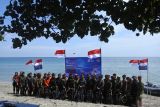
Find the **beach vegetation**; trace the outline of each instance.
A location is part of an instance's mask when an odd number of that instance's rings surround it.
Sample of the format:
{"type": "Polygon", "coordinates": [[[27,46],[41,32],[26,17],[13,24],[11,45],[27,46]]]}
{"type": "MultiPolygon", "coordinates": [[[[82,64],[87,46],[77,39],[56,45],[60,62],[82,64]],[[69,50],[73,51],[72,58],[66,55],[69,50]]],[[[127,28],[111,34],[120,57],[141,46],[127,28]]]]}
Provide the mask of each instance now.
{"type": "Polygon", "coordinates": [[[122,24],[128,30],[135,32],[135,35],[138,36],[143,34],[145,35],[148,31],[152,35],[160,32],[160,0],[124,0],[126,1],[120,0],[10,0],[9,4],[6,7],[4,14],[4,23],[1,23],[0,31],[2,36],[5,33],[14,33],[18,35],[12,39],[13,44],[13,48],[20,48],[33,40],[41,37],[45,37],[46,39],[51,38],[57,43],[61,42],[65,43],[73,37],[76,36],[83,38],[88,35],[93,36],[98,36],[100,41],[107,42],[109,37],[115,34],[114,26],[122,24]],[[10,19],[7,22],[6,19],[10,19]]]}

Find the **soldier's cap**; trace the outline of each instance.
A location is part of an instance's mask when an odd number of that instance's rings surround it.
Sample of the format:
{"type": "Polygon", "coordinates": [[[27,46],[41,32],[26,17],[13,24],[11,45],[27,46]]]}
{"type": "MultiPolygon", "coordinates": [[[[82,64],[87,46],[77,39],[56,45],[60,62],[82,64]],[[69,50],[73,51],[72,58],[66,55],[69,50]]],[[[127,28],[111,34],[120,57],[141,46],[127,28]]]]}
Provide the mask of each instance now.
{"type": "Polygon", "coordinates": [[[133,79],[136,79],[136,76],[132,76],[133,79]]]}
{"type": "Polygon", "coordinates": [[[113,75],[114,76],[116,76],[115,72],[113,75]]]}
{"type": "Polygon", "coordinates": [[[123,76],[122,74],[122,77],[126,77],[125,73],[123,76]]]}
{"type": "Polygon", "coordinates": [[[55,73],[52,73],[52,76],[55,76],[55,73]]]}
{"type": "Polygon", "coordinates": [[[119,75],[118,77],[117,75],[117,79],[120,79],[119,75]]]}
{"type": "Polygon", "coordinates": [[[104,76],[109,77],[111,76],[107,74],[104,76]]]}
{"type": "Polygon", "coordinates": [[[66,76],[65,72],[62,76],[66,76]]]}

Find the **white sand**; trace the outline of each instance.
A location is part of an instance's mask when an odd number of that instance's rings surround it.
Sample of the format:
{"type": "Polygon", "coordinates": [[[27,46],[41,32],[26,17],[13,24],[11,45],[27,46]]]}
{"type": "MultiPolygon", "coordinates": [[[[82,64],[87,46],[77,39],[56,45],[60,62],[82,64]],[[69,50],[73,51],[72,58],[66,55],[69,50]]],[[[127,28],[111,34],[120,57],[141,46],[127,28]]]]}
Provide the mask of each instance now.
{"type": "MultiPolygon", "coordinates": [[[[40,105],[40,107],[124,107],[126,106],[116,105],[108,105],[100,104],[86,103],[82,102],[84,103],[78,102],[79,103],[68,101],[57,100],[45,98],[40,98],[24,96],[14,96],[12,93],[11,95],[12,91],[12,87],[11,83],[5,82],[0,82],[0,100],[7,100],[11,101],[22,102],[27,103],[40,105]]],[[[151,96],[143,95],[143,107],[160,107],[160,97],[151,96]]]]}

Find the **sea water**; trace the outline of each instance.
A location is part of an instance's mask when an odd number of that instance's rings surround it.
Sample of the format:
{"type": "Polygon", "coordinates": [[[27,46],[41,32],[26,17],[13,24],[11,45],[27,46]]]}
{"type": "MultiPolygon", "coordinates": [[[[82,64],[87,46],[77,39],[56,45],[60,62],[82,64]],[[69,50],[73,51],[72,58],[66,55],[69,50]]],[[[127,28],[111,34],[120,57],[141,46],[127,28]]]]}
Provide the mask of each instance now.
{"type": "MultiPolygon", "coordinates": [[[[27,73],[32,72],[38,72],[45,73],[49,72],[53,73],[53,71],[56,75],[59,73],[65,73],[65,62],[64,58],[46,57],[1,57],[0,60],[0,81],[10,82],[12,81],[12,77],[14,74],[14,72],[18,72],[23,71],[27,73]],[[41,70],[34,71],[34,69],[33,65],[25,65],[26,62],[30,60],[36,61],[34,60],[39,59],[41,58],[43,61],[43,69],[41,70]]],[[[124,74],[131,77],[141,75],[145,83],[147,80],[147,71],[148,73],[148,81],[152,82],[153,83],[160,84],[160,58],[158,57],[149,57],[148,70],[149,71],[145,70],[139,71],[137,65],[133,65],[129,63],[129,60],[136,59],[142,59],[144,58],[124,57],[103,57],[102,60],[102,73],[103,75],[108,74],[113,75],[111,74],[115,73],[119,76],[121,76],[124,74]]]]}

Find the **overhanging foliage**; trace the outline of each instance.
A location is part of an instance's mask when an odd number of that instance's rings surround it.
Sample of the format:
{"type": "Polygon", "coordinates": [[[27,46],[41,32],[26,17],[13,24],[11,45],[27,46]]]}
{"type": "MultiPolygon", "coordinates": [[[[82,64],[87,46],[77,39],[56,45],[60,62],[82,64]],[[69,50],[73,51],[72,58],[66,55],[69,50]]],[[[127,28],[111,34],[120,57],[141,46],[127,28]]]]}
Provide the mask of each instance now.
{"type": "Polygon", "coordinates": [[[42,37],[48,38],[50,37],[57,42],[61,42],[65,43],[71,38],[75,35],[77,35],[81,38],[87,35],[95,36],[99,36],[100,41],[108,42],[108,38],[112,35],[114,35],[114,26],[110,23],[113,22],[117,25],[122,23],[126,29],[134,31],[142,32],[145,34],[149,31],[152,35],[160,32],[160,0],[130,0],[126,2],[122,0],[10,0],[10,4],[6,8],[4,15],[5,19],[10,17],[11,19],[10,24],[6,25],[6,24],[1,26],[1,34],[8,33],[15,33],[19,36],[13,39],[13,48],[21,47],[27,44],[27,42],[37,38],[42,37]],[[102,15],[98,15],[97,11],[105,13],[102,15]]]}

